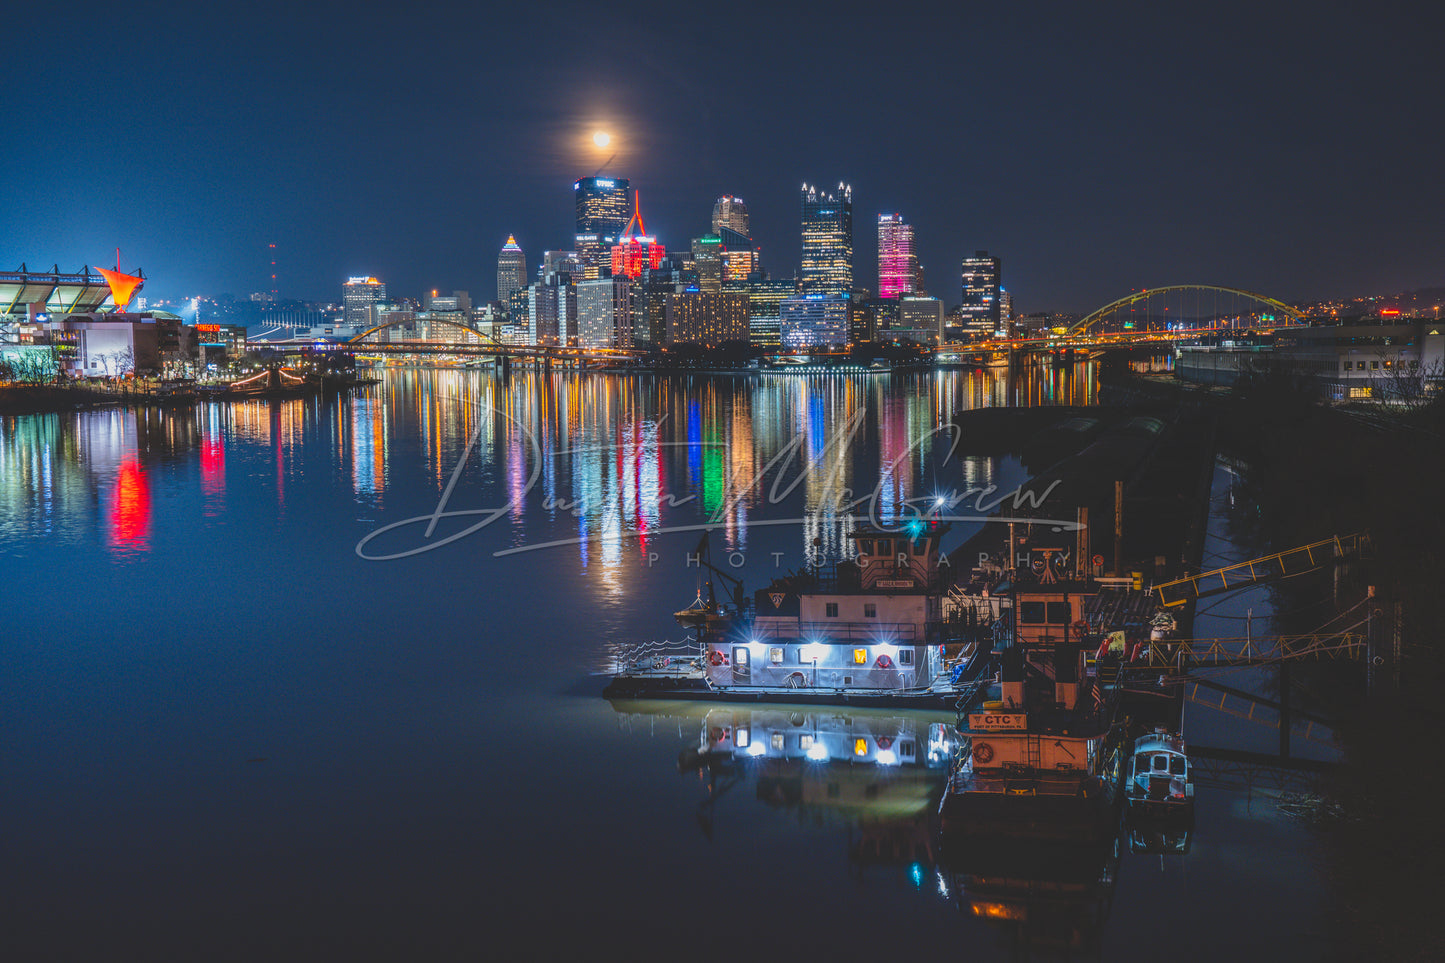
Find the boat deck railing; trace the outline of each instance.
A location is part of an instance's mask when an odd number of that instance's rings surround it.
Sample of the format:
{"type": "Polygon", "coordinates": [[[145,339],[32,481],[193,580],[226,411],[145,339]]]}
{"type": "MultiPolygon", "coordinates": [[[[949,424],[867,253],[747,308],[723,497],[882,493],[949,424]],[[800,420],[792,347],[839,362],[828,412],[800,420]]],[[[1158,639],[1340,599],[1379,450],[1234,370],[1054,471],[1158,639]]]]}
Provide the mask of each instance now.
{"type": "Polygon", "coordinates": [[[913,623],[880,622],[875,620],[862,622],[828,621],[798,621],[796,630],[790,625],[781,626],[771,623],[755,623],[753,627],[754,636],[757,640],[780,639],[825,642],[853,641],[880,644],[914,643],[920,640],[919,628],[913,623]]]}

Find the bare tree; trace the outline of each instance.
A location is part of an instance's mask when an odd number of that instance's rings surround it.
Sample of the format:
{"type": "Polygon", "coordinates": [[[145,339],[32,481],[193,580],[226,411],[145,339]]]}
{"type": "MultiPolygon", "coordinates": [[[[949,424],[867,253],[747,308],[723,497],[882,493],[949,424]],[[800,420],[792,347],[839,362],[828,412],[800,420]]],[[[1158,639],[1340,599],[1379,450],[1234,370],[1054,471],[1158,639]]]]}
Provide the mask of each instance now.
{"type": "Polygon", "coordinates": [[[1380,400],[1408,410],[1416,410],[1433,403],[1435,391],[1445,373],[1445,365],[1438,361],[1422,365],[1418,359],[1408,359],[1398,356],[1387,356],[1381,351],[1377,377],[1373,373],[1371,379],[1374,396],[1380,400]]]}

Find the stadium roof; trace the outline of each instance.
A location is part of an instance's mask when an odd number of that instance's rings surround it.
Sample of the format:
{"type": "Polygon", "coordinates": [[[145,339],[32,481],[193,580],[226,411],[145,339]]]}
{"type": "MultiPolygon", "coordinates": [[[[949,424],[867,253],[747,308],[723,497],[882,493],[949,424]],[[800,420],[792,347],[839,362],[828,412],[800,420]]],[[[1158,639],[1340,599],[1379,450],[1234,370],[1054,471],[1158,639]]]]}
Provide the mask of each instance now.
{"type": "Polygon", "coordinates": [[[23,263],[18,271],[0,273],[0,317],[25,316],[29,304],[44,304],[46,313],[74,313],[116,309],[110,286],[105,278],[97,270],[85,265],[79,273],[60,273],[57,266],[50,272],[29,272],[23,263]]]}

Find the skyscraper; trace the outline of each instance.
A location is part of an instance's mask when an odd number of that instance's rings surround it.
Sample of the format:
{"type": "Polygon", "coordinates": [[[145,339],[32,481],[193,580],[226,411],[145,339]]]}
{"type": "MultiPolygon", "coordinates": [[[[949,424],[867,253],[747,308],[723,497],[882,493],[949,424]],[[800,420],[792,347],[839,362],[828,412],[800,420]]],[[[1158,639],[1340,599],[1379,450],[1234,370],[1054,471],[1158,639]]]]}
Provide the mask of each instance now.
{"type": "Polygon", "coordinates": [[[370,327],[374,322],[374,306],[385,301],[386,297],[385,284],[374,277],[350,277],[343,286],[344,324],[355,327],[370,327]]]}
{"type": "Polygon", "coordinates": [[[514,236],[509,235],[508,240],[501,250],[498,258],[497,275],[497,300],[504,305],[508,304],[512,292],[526,287],[528,283],[525,253],[516,242],[514,236]]]}
{"type": "Polygon", "coordinates": [[[825,192],[804,183],[801,193],[801,216],[802,258],[799,279],[802,292],[842,293],[853,287],[853,256],[851,186],[840,183],[836,193],[825,192]]]}
{"type": "Polygon", "coordinates": [[[890,298],[917,292],[918,266],[912,226],[903,222],[901,213],[879,214],[878,223],[879,277],[878,288],[879,298],[890,298]]]}
{"type": "Polygon", "coordinates": [[[580,179],[574,185],[576,220],[575,249],[582,264],[584,277],[591,280],[601,276],[602,268],[609,263],[612,245],[617,241],[631,218],[632,208],[628,178],[589,177],[580,179]]]}
{"type": "Polygon", "coordinates": [[[750,236],[749,217],[747,209],[742,199],[729,195],[723,195],[716,200],[712,214],[712,233],[720,235],[724,227],[746,236],[750,236]]]}
{"type": "Polygon", "coordinates": [[[629,278],[614,273],[613,277],[581,282],[576,285],[578,345],[585,348],[631,347],[633,331],[633,300],[629,278]]]}
{"type": "Polygon", "coordinates": [[[626,226],[617,238],[618,243],[611,247],[610,268],[612,276],[639,277],[644,267],[655,269],[659,267],[665,254],[665,249],[655,236],[647,235],[640,211],[640,192],[636,192],[634,196],[633,213],[626,226]],[[635,224],[638,233],[632,233],[635,224]]]}
{"type": "Polygon", "coordinates": [[[987,250],[980,250],[971,258],[965,258],[962,263],[962,297],[960,313],[964,319],[964,336],[985,336],[997,330],[1000,324],[1001,259],[989,256],[987,250]]]}

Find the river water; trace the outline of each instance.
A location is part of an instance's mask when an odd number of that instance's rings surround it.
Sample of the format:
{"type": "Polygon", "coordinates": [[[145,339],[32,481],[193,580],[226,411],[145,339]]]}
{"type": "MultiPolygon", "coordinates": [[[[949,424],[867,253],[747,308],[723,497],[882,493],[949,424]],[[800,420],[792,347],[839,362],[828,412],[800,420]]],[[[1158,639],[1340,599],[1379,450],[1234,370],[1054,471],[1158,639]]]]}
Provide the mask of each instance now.
{"type": "Polygon", "coordinates": [[[858,512],[897,517],[913,498],[1018,486],[1028,475],[1016,457],[972,451],[937,431],[954,410],[992,405],[1095,402],[1090,372],[949,372],[878,376],[632,376],[398,369],[350,397],[29,416],[0,420],[0,569],[6,589],[0,734],[0,830],[5,868],[0,953],[6,960],[236,960],[557,958],[706,959],[1034,958],[1097,944],[1105,959],[1316,958],[1324,953],[1327,897],[1309,832],[1278,813],[1274,797],[1236,778],[1200,787],[1197,827],[1188,856],[1121,854],[1087,870],[1082,889],[1043,856],[1008,872],[1035,895],[1027,916],[940,860],[930,830],[944,771],[923,749],[946,715],[604,702],[598,675],[612,643],[679,639],[671,614],[701,590],[694,554],[701,527],[713,525],[712,558],[756,587],[820,554],[835,558],[858,512]],[[749,729],[756,745],[786,750],[801,733],[827,753],[764,753],[706,767],[694,751],[715,728],[749,729]],[[916,751],[883,761],[875,750],[879,734],[916,751]]]}

